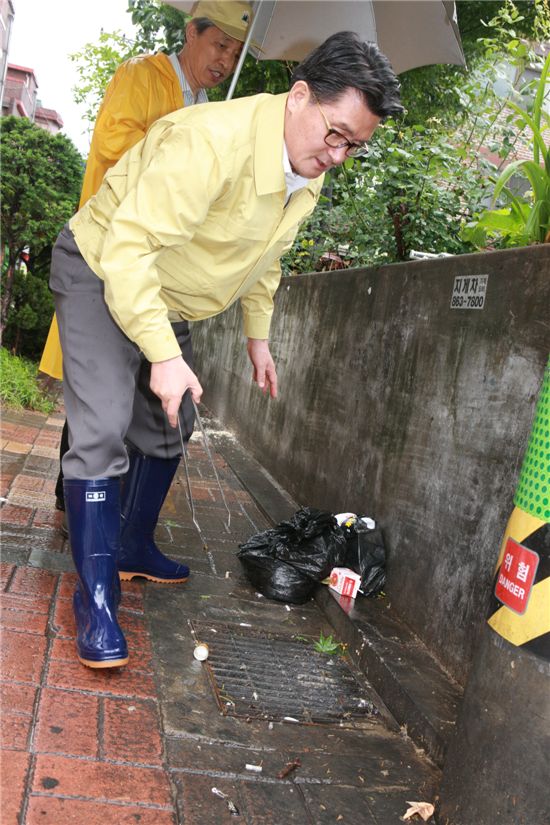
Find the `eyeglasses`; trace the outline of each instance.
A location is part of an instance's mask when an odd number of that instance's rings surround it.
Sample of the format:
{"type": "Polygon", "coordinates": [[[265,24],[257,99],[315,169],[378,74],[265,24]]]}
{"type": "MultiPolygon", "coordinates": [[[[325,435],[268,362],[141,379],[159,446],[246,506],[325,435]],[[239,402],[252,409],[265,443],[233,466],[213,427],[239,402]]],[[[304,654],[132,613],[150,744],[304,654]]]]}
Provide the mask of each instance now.
{"type": "Polygon", "coordinates": [[[366,141],[358,142],[354,142],[350,141],[338,131],[332,128],[315,94],[312,91],[312,95],[317,105],[325,123],[327,130],[324,141],[330,148],[340,149],[346,147],[346,156],[352,158],[356,158],[364,156],[368,154],[368,145],[366,141]]]}

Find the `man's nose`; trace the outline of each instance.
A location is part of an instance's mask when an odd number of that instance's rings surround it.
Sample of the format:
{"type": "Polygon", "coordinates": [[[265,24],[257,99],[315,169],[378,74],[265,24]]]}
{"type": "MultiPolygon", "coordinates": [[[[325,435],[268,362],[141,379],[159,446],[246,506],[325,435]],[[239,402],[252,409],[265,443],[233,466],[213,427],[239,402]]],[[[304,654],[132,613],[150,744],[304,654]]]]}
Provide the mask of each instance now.
{"type": "Polygon", "coordinates": [[[225,51],[220,56],[220,61],[222,64],[225,73],[227,74],[233,71],[237,60],[236,56],[225,51]]]}
{"type": "Polygon", "coordinates": [[[339,148],[333,147],[328,147],[328,153],[332,163],[335,166],[342,164],[345,160],[347,156],[346,152],[348,147],[344,146],[339,148]]]}

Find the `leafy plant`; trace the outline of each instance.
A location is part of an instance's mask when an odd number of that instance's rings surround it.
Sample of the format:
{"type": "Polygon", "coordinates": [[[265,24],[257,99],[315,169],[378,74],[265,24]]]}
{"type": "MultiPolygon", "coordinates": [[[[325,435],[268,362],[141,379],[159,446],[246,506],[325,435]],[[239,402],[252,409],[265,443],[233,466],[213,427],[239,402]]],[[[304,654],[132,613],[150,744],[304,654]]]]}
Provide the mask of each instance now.
{"type": "Polygon", "coordinates": [[[4,334],[4,345],[10,349],[13,354],[25,356],[34,360],[40,357],[54,309],[53,297],[49,288],[47,272],[37,269],[37,275],[29,269],[25,272],[22,267],[17,273],[13,289],[11,306],[4,334]]]}
{"type": "Polygon", "coordinates": [[[88,123],[87,132],[92,132],[98,110],[108,84],[110,80],[120,63],[140,52],[137,45],[129,40],[122,32],[118,30],[114,32],[101,32],[97,43],[86,43],[80,51],[70,54],[71,61],[75,63],[79,81],[72,89],[74,101],[78,104],[84,104],[86,108],[83,119],[88,123]]]}
{"type": "Polygon", "coordinates": [[[406,125],[389,121],[377,130],[370,144],[369,155],[363,159],[348,159],[343,167],[333,170],[324,189],[324,196],[308,225],[302,229],[292,250],[282,262],[285,275],[322,269],[322,255],[328,252],[339,253],[349,266],[368,266],[408,259],[413,249],[437,253],[458,253],[471,251],[472,245],[461,237],[460,230],[480,208],[488,190],[487,173],[493,166],[481,157],[472,162],[466,150],[461,150],[438,122],[432,120],[423,125],[406,125]]]}
{"type": "MultiPolygon", "coordinates": [[[[9,116],[2,119],[1,147],[2,151],[2,188],[1,223],[3,247],[1,330],[3,334],[11,314],[22,309],[16,303],[16,282],[27,275],[20,266],[21,255],[27,251],[30,255],[29,271],[38,276],[35,266],[44,250],[49,251],[63,225],[76,211],[82,180],[83,160],[73,143],[63,134],[52,135],[24,118],[9,116]]],[[[30,310],[35,311],[27,299],[28,310],[19,318],[19,325],[28,331],[32,328],[30,310]]],[[[42,269],[45,284],[48,278],[42,269]]]]}
{"type": "Polygon", "coordinates": [[[321,631],[318,641],[314,643],[314,649],[318,652],[330,655],[336,655],[344,652],[344,647],[333,638],[332,634],[325,637],[321,631]]]}
{"type": "Polygon", "coordinates": [[[190,16],[164,3],[153,0],[128,0],[128,10],[131,14],[132,23],[137,27],[136,48],[143,53],[161,50],[171,53],[179,51],[183,44],[185,26],[190,16]]]}
{"type": "Polygon", "coordinates": [[[507,165],[496,180],[492,202],[493,208],[500,197],[506,202],[503,207],[484,211],[477,222],[472,222],[465,230],[465,236],[480,246],[485,246],[489,238],[496,236],[504,239],[505,245],[514,246],[550,242],[550,151],[545,142],[543,132],[550,127],[550,117],[545,110],[545,101],[548,94],[547,81],[550,70],[550,54],[546,59],[537,85],[532,112],[525,111],[513,101],[509,101],[508,105],[516,115],[516,121],[520,127],[528,127],[532,135],[532,159],[517,160],[507,165]],[[515,192],[509,184],[515,175],[527,180],[530,188],[523,196],[515,192]]]}
{"type": "Polygon", "coordinates": [[[54,403],[40,388],[37,382],[37,365],[23,358],[11,355],[4,347],[0,347],[0,398],[5,405],[17,409],[25,408],[46,413],[52,412],[55,407],[54,403]]]}
{"type": "MultiPolygon", "coordinates": [[[[412,250],[457,254],[474,251],[485,238],[480,229],[475,236],[470,225],[490,201],[494,179],[524,136],[527,123],[520,113],[533,107],[533,89],[523,81],[524,70],[534,57],[524,35],[550,38],[548,0],[536,0],[531,4],[506,2],[459,4],[459,19],[469,20],[468,49],[474,66],[459,70],[454,67],[454,86],[447,86],[437,117],[423,117],[415,123],[410,111],[401,123],[389,121],[375,132],[367,158],[350,160],[327,176],[322,200],[307,226],[302,228],[292,249],[281,263],[285,275],[322,269],[325,253],[339,253],[347,266],[369,266],[408,259],[412,250]],[[486,10],[493,16],[486,22],[480,22],[479,15],[486,10]],[[508,105],[511,98],[517,109],[508,105]]],[[[422,107],[413,98],[425,86],[408,83],[409,72],[403,78],[403,101],[418,116],[422,107]]],[[[523,224],[528,205],[515,202],[518,224],[523,224]]],[[[434,81],[442,67],[431,67],[419,70],[434,81]]],[[[509,221],[508,212],[493,217],[493,221],[509,221]]],[[[427,103],[423,111],[431,111],[427,103]]]]}

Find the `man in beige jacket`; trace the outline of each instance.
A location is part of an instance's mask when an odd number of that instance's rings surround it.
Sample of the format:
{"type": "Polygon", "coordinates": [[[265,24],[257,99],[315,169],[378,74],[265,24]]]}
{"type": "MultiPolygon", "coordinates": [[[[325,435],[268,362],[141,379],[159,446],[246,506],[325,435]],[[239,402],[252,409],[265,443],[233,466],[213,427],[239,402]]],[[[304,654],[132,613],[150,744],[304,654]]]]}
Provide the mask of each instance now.
{"type": "Polygon", "coordinates": [[[375,45],[362,43],[352,32],[334,34],[296,69],[288,95],[262,95],[178,111],[156,121],[146,136],[108,171],[99,190],[63,230],[53,251],[51,285],[55,297],[65,364],[64,390],[71,446],[63,461],[65,494],[72,551],[79,578],[74,602],[79,660],[90,667],[112,667],[127,663],[127,647],[116,617],[116,579],[138,575],[161,581],[185,581],[190,569],[163,557],[153,541],[154,525],[181,454],[178,413],[183,395],[188,391],[197,403],[202,393],[200,382],[181,354],[179,336],[188,336],[187,323],[216,315],[239,299],[256,384],[276,397],[278,375],[267,344],[274,297],[280,278],[279,257],[291,246],[301,222],[313,211],[327,170],[366,151],[366,144],[382,118],[401,112],[396,76],[375,45]],[[120,521],[119,479],[129,467],[126,441],[143,458],[130,480],[120,521]]]}
{"type": "MultiPolygon", "coordinates": [[[[119,66],[108,86],[96,119],[79,204],[79,209],[96,193],[107,170],[113,166],[126,151],[143,139],[148,129],[158,118],[181,108],[208,102],[207,91],[227,79],[235,68],[252,18],[251,4],[242,0],[199,0],[193,7],[193,17],[186,26],[184,46],[178,54],[167,55],[163,53],[143,55],[129,59],[119,66]]],[[[57,379],[62,379],[62,358],[56,317],[54,316],[40,365],[40,370],[57,379]]],[[[55,489],[56,508],[64,511],[63,474],[60,470],[55,489]]],[[[68,428],[65,422],[60,447],[60,463],[68,448],[68,428]]]]}

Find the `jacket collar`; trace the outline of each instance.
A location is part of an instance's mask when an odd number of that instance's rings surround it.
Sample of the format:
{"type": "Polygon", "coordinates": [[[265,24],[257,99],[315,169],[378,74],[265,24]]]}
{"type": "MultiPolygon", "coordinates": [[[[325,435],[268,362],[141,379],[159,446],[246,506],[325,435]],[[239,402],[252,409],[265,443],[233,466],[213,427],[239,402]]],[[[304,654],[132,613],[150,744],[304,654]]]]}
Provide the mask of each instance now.
{"type": "Polygon", "coordinates": [[[282,160],[283,155],[284,121],[287,93],[274,96],[267,96],[259,111],[254,158],[254,172],[256,192],[258,196],[266,195],[285,190],[286,188],[282,160]]]}
{"type": "MultiPolygon", "coordinates": [[[[288,93],[277,95],[266,95],[259,112],[254,155],[254,172],[256,192],[258,196],[262,196],[279,192],[286,193],[286,186],[283,165],[284,121],[285,110],[288,93]]],[[[319,191],[314,181],[310,181],[306,188],[311,188],[314,192],[319,191]]]]}

